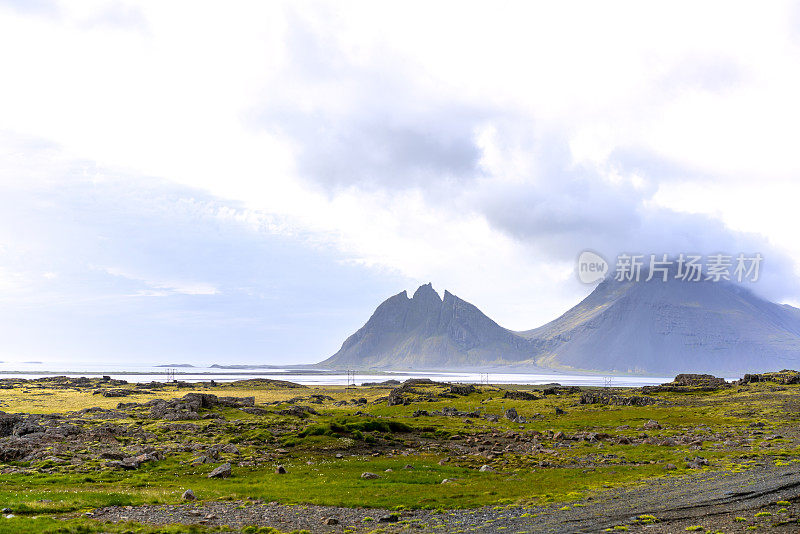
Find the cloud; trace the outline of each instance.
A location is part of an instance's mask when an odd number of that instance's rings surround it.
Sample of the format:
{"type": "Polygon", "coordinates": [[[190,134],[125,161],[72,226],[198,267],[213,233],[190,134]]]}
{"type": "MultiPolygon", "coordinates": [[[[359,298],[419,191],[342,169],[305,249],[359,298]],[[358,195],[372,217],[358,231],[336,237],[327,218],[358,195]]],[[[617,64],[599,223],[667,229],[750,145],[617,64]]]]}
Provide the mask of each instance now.
{"type": "Polygon", "coordinates": [[[42,15],[54,17],[58,16],[60,13],[58,2],[54,0],[0,0],[0,7],[7,7],[19,13],[27,15],[42,15]]]}
{"type": "Polygon", "coordinates": [[[140,290],[135,294],[138,296],[168,296],[172,294],[195,295],[217,295],[220,291],[211,284],[200,282],[155,280],[139,275],[129,273],[122,269],[111,267],[96,267],[96,268],[110,275],[120,277],[137,282],[141,282],[153,290],[140,290]]]}
{"type": "MultiPolygon", "coordinates": [[[[446,88],[430,83],[422,66],[399,61],[388,46],[357,56],[348,55],[334,33],[314,28],[314,21],[295,16],[289,32],[286,79],[304,98],[281,98],[280,92],[265,94],[266,108],[258,115],[264,128],[278,130],[291,139],[300,172],[307,181],[333,192],[349,186],[348,193],[375,207],[375,192],[385,191],[391,198],[400,191],[417,190],[424,209],[442,214],[442,224],[460,228],[465,241],[478,240],[466,230],[470,217],[483,219],[494,234],[503,234],[541,262],[565,266],[583,249],[599,250],[610,259],[623,252],[649,254],[762,252],[769,259],[765,276],[757,290],[770,298],[783,299],[799,294],[791,255],[770,243],[765,236],[733,229],[712,214],[683,212],[654,201],[663,184],[720,180],[708,167],[661,150],[638,139],[618,139],[611,149],[589,156],[581,148],[580,132],[569,129],[576,116],[567,113],[565,122],[554,123],[533,110],[515,107],[512,103],[460,97],[445,102],[446,88]],[[401,65],[388,73],[384,64],[401,65]]],[[[713,94],[715,99],[753,81],[747,69],[729,56],[711,50],[695,56],[680,52],[653,70],[654,95],[667,105],[695,94],[713,94]]],[[[401,211],[409,196],[401,194],[380,209],[401,211]]],[[[377,261],[402,266],[402,261],[379,253],[377,261]]],[[[443,252],[453,258],[459,254],[445,245],[443,252]]],[[[420,273],[412,268],[406,271],[411,277],[420,273]]],[[[428,234],[419,241],[431,241],[428,234]]]]}
{"type": "Polygon", "coordinates": [[[138,6],[118,1],[114,1],[102,6],[95,12],[89,13],[79,24],[82,28],[89,29],[94,29],[101,28],[131,30],[142,32],[148,32],[148,27],[146,17],[142,11],[138,6]]]}
{"type": "MultiPolygon", "coordinates": [[[[765,255],[765,277],[758,290],[776,298],[800,296],[792,272],[800,252],[793,229],[797,171],[798,91],[795,8],[778,1],[755,10],[722,2],[674,4],[666,8],[635,2],[610,7],[593,2],[548,4],[346,3],[214,5],[169,3],[137,4],[61,4],[59,16],[32,16],[10,8],[0,20],[0,47],[21,52],[0,57],[0,68],[11,82],[0,87],[0,239],[3,273],[20,273],[17,294],[3,296],[6,316],[31,303],[109,314],[114,301],[120,321],[157,329],[165,347],[178,348],[181,341],[157,325],[194,324],[224,335],[223,324],[243,325],[250,316],[285,336],[262,337],[255,328],[239,330],[241,346],[268,344],[275,353],[318,357],[361,323],[381,297],[429,280],[474,302],[505,326],[527,329],[551,318],[587,294],[571,273],[576,254],[587,247],[604,252],[758,251],[765,255]],[[322,318],[310,327],[318,336],[301,335],[300,325],[315,309],[336,325],[328,330],[322,318]],[[120,269],[134,280],[87,269],[90,264],[120,269]],[[86,21],[106,21],[87,29],[86,21]]],[[[69,324],[68,315],[47,316],[69,324]]]]}
{"type": "Polygon", "coordinates": [[[472,179],[481,173],[478,164],[481,155],[476,138],[479,128],[492,115],[492,110],[471,104],[462,105],[450,98],[441,98],[410,82],[418,74],[411,66],[407,66],[389,50],[372,50],[369,57],[355,61],[341,49],[333,36],[311,32],[310,22],[294,13],[289,16],[291,24],[285,37],[288,67],[281,75],[282,84],[269,87],[260,98],[268,104],[257,109],[255,125],[267,131],[277,131],[288,137],[295,150],[297,168],[302,177],[333,190],[353,186],[368,188],[408,188],[441,181],[459,182],[472,179]]]}

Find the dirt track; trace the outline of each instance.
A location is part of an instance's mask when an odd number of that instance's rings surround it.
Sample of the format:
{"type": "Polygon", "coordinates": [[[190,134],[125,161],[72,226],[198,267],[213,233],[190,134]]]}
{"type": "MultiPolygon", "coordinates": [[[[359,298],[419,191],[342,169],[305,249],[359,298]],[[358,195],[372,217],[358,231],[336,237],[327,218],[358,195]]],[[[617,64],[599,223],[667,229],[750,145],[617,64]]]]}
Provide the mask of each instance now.
{"type": "Polygon", "coordinates": [[[635,488],[609,491],[562,510],[560,506],[496,509],[454,510],[439,514],[428,511],[406,511],[399,515],[399,522],[380,522],[380,518],[388,519],[389,511],[308,506],[285,506],[274,504],[260,504],[245,506],[237,502],[220,502],[171,506],[114,507],[98,510],[94,518],[105,520],[125,519],[158,524],[181,522],[186,524],[227,525],[237,529],[249,525],[271,526],[281,530],[306,529],[316,532],[340,532],[349,527],[366,532],[381,527],[389,531],[405,530],[439,532],[469,531],[491,533],[500,531],[550,533],[597,532],[625,524],[633,532],[682,532],[687,526],[701,525],[708,529],[732,532],[753,525],[769,527],[771,532],[800,532],[800,469],[794,465],[782,467],[763,465],[738,473],[702,473],[691,478],[686,477],[657,479],[635,488]],[[635,520],[645,514],[656,517],[657,523],[643,524],[635,520]],[[333,517],[339,522],[334,525],[325,525],[323,520],[333,517]],[[790,505],[778,506],[775,501],[791,501],[790,505]],[[740,516],[747,521],[735,521],[740,516]],[[754,517],[761,511],[762,517],[754,517]]]}

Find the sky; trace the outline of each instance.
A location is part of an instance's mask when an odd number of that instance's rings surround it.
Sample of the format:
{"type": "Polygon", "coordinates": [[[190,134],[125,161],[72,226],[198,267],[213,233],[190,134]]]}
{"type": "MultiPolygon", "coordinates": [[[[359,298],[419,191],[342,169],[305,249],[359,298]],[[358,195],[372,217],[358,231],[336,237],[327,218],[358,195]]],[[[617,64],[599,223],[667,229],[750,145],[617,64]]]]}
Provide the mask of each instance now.
{"type": "Polygon", "coordinates": [[[517,331],[537,327],[569,309],[593,289],[575,277],[575,259],[586,249],[612,260],[620,253],[761,253],[762,277],[750,288],[767,299],[797,305],[800,301],[800,240],[796,239],[800,132],[800,4],[796,2],[396,2],[165,2],[0,0],[0,362],[48,361],[67,367],[75,362],[310,364],[332,355],[386,297],[428,282],[471,302],[503,326],[517,331]]]}

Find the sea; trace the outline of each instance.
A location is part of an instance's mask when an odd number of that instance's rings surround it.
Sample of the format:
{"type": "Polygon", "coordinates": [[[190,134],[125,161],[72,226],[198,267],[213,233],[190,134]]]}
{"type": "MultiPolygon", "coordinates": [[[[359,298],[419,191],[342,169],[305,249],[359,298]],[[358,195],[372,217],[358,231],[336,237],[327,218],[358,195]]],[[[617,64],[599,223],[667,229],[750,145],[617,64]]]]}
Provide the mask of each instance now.
{"type": "MultiPolygon", "coordinates": [[[[240,369],[224,369],[209,367],[174,367],[139,365],[75,363],[69,365],[38,362],[0,362],[0,378],[34,378],[60,375],[73,377],[105,375],[130,382],[142,382],[179,380],[190,382],[214,381],[221,382],[258,378],[284,380],[306,385],[359,385],[372,382],[380,382],[391,379],[402,381],[412,378],[427,378],[437,381],[469,383],[537,385],[555,383],[566,385],[609,387],[636,387],[661,384],[672,381],[673,377],[572,374],[515,373],[502,371],[473,372],[423,371],[379,372],[363,372],[345,373],[333,370],[296,368],[240,369]]],[[[727,378],[733,380],[739,377],[727,378]]]]}

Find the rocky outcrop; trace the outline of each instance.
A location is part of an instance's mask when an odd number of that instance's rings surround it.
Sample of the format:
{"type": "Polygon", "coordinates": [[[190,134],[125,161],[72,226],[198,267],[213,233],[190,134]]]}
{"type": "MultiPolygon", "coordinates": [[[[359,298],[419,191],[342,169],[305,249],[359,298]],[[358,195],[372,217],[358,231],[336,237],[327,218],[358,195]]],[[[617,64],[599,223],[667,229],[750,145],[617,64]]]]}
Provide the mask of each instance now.
{"type": "Polygon", "coordinates": [[[517,400],[522,400],[527,401],[540,399],[541,397],[533,393],[524,391],[506,391],[503,396],[504,399],[517,400]]]}
{"type": "Polygon", "coordinates": [[[580,404],[597,404],[623,406],[644,406],[657,404],[663,401],[653,397],[632,395],[634,396],[619,395],[603,392],[583,392],[580,398],[580,404]]]}
{"type": "Polygon", "coordinates": [[[657,386],[645,386],[641,388],[643,393],[668,392],[694,392],[703,391],[707,392],[731,387],[732,384],[721,378],[708,374],[678,374],[673,382],[667,383],[657,386]]]}
{"type": "Polygon", "coordinates": [[[228,407],[253,409],[255,401],[254,397],[218,397],[212,394],[202,393],[189,393],[178,399],[154,399],[145,403],[120,403],[117,408],[129,410],[139,408],[150,408],[147,417],[154,419],[159,419],[171,421],[201,419],[201,410],[206,410],[216,407],[228,407]]]}
{"type": "Polygon", "coordinates": [[[757,374],[745,374],[742,379],[736,382],[739,385],[744,385],[752,383],[767,382],[773,382],[785,385],[796,384],[800,384],[800,372],[797,371],[784,369],[784,370],[777,372],[772,372],[757,374]]]}

